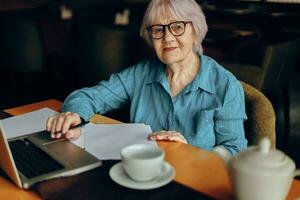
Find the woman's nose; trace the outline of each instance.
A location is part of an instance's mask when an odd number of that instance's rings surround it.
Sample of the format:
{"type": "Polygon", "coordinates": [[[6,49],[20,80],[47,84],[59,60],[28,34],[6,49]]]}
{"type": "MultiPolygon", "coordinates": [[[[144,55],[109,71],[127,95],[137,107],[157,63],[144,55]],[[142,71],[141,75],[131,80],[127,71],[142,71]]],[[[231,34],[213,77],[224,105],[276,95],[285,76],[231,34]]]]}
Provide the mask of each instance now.
{"type": "Polygon", "coordinates": [[[165,30],[164,41],[169,42],[167,41],[171,41],[175,39],[175,37],[166,26],[165,30]]]}

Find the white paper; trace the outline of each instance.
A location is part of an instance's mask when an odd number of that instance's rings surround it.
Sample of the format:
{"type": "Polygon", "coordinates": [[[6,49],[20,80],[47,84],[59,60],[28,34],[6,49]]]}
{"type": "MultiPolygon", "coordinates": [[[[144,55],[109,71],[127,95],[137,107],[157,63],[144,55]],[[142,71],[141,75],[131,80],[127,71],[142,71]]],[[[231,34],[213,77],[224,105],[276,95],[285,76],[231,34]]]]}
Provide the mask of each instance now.
{"type": "Polygon", "coordinates": [[[46,128],[46,122],[48,118],[49,117],[54,115],[58,113],[57,112],[49,108],[44,108],[24,114],[0,120],[2,127],[5,133],[6,138],[8,139],[32,133],[45,130],[46,128]]]}
{"type": "Polygon", "coordinates": [[[84,147],[85,145],[85,150],[92,154],[96,157],[101,160],[114,159],[121,159],[120,154],[122,149],[127,146],[132,144],[141,143],[146,143],[151,144],[157,146],[156,142],[150,141],[146,138],[152,131],[150,126],[142,124],[89,124],[84,127],[84,135],[74,142],[79,146],[84,147]]]}
{"type": "MultiPolygon", "coordinates": [[[[102,160],[113,159],[121,159],[120,154],[122,149],[127,146],[131,144],[142,143],[148,143],[157,146],[156,142],[150,141],[147,138],[150,133],[152,133],[150,126],[142,124],[95,124],[89,123],[83,127],[84,133],[82,133],[81,137],[76,140],[72,140],[72,142],[81,147],[98,158],[102,160]]],[[[39,110],[1,120],[0,121],[3,129],[5,133],[7,139],[24,135],[30,134],[35,132],[42,131],[46,129],[46,122],[49,117],[58,113],[50,108],[44,108],[39,110]]]]}

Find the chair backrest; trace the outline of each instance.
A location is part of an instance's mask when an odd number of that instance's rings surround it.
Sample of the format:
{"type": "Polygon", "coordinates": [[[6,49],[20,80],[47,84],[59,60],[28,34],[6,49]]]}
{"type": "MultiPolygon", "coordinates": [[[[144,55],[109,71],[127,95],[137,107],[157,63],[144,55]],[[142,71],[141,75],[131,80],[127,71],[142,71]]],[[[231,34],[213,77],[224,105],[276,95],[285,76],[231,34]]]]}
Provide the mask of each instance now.
{"type": "Polygon", "coordinates": [[[247,138],[250,145],[258,144],[258,142],[261,138],[266,137],[270,139],[272,147],[275,148],[276,144],[275,118],[275,113],[272,105],[268,98],[262,93],[256,89],[252,86],[246,83],[241,81],[244,90],[245,96],[246,113],[248,118],[244,123],[246,139],[247,138]]]}
{"type": "Polygon", "coordinates": [[[264,59],[261,67],[263,70],[264,75],[260,86],[261,87],[257,88],[265,94],[270,94],[282,87],[286,82],[288,78],[289,74],[297,59],[300,51],[300,40],[295,40],[287,42],[272,45],[267,47],[265,53],[264,59]]]}
{"type": "Polygon", "coordinates": [[[249,84],[257,89],[267,96],[269,100],[273,103],[276,113],[277,120],[276,121],[276,132],[278,140],[277,143],[280,148],[285,146],[285,144],[289,136],[290,129],[289,102],[289,80],[288,82],[289,75],[299,58],[300,52],[300,39],[264,46],[263,49],[263,58],[260,64],[252,65],[248,65],[244,63],[224,63],[222,64],[239,79],[249,84]]]}
{"type": "MultiPolygon", "coordinates": [[[[261,61],[257,61],[257,65],[235,62],[223,62],[222,64],[230,71],[239,79],[253,86],[257,89],[261,91],[268,96],[268,95],[276,93],[281,92],[282,88],[287,82],[288,77],[292,67],[294,67],[299,55],[300,51],[300,40],[294,40],[286,42],[280,43],[264,46],[260,45],[258,49],[263,55],[261,61]]],[[[255,59],[255,56],[252,58],[255,59]]]]}

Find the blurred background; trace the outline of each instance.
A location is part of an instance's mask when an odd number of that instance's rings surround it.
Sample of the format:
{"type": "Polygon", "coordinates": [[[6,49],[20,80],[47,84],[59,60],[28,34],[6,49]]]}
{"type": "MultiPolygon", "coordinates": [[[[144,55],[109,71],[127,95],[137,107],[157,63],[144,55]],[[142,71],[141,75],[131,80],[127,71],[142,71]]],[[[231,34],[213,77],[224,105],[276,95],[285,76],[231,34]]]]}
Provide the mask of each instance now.
{"type": "MultiPolygon", "coordinates": [[[[76,89],[93,85],[100,81],[108,78],[111,73],[119,71],[141,60],[154,55],[152,51],[139,36],[139,29],[148,0],[0,0],[0,98],[0,110],[52,98],[63,101],[70,92],[76,89]]],[[[300,168],[300,88],[298,83],[300,76],[300,0],[196,0],[202,7],[207,19],[209,30],[203,44],[205,54],[212,57],[235,74],[240,79],[252,85],[261,91],[271,100],[276,112],[276,125],[277,147],[283,150],[293,158],[300,168]]],[[[128,107],[107,115],[126,122],[128,118],[128,107]]]]}

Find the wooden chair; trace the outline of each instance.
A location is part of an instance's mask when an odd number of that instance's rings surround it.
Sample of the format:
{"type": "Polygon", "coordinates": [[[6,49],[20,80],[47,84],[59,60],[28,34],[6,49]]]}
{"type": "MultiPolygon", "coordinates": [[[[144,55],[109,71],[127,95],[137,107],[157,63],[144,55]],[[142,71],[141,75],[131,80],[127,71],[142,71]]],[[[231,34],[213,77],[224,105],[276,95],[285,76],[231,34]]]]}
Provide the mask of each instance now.
{"type": "Polygon", "coordinates": [[[248,145],[253,145],[258,144],[258,142],[261,138],[266,137],[270,138],[272,148],[276,148],[276,141],[275,118],[275,113],[272,105],[268,98],[261,92],[250,85],[246,83],[241,81],[244,90],[245,96],[246,113],[248,118],[244,123],[245,131],[246,138],[248,139],[248,145]]]}
{"type": "Polygon", "coordinates": [[[249,65],[241,63],[223,63],[224,66],[235,75],[238,79],[243,81],[251,85],[266,95],[270,100],[273,104],[276,112],[276,116],[278,120],[276,122],[277,135],[279,139],[277,145],[284,148],[289,137],[289,126],[290,122],[289,109],[289,100],[288,77],[291,70],[294,66],[300,51],[300,40],[290,41],[266,46],[264,52],[263,58],[259,65],[249,65]]]}

